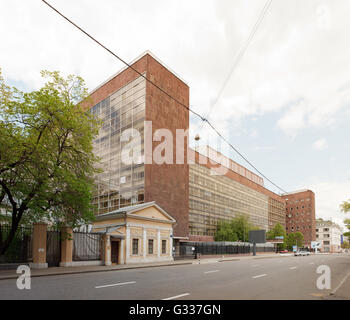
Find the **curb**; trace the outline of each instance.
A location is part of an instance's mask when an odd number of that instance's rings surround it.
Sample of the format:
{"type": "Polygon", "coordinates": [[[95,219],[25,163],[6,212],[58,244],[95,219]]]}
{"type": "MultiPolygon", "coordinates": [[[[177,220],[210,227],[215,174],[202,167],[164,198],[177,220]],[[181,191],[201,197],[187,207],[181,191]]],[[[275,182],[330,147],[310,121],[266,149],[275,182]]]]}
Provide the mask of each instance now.
{"type": "MultiPolygon", "coordinates": [[[[182,263],[173,264],[157,265],[133,266],[123,268],[111,269],[93,270],[73,271],[75,270],[63,272],[58,272],[46,274],[39,274],[31,275],[32,279],[34,277],[44,277],[48,276],[67,275],[76,274],[89,273],[104,272],[117,271],[133,269],[149,268],[164,267],[168,267],[180,265],[187,265],[194,264],[191,262],[184,262],[182,263]]],[[[0,280],[16,279],[21,275],[10,275],[8,276],[0,276],[0,280]]]]}

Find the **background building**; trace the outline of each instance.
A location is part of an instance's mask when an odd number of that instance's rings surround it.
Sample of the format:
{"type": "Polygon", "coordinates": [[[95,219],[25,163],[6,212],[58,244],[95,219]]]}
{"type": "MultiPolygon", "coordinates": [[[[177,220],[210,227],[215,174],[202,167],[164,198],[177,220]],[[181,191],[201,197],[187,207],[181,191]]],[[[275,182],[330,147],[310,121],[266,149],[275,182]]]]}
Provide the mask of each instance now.
{"type": "MultiPolygon", "coordinates": [[[[190,164],[189,193],[189,222],[190,240],[197,241],[213,241],[218,221],[223,220],[229,221],[238,214],[244,214],[248,215],[251,223],[265,230],[270,230],[278,223],[285,227],[285,200],[278,195],[263,187],[263,179],[231,160],[227,161],[220,161],[220,166],[224,166],[225,170],[216,174],[211,170],[219,167],[217,162],[211,155],[215,154],[211,148],[204,149],[204,152],[191,150],[192,163],[190,164]]],[[[221,153],[217,155],[221,158],[221,153]]]]}
{"type": "Polygon", "coordinates": [[[332,253],[341,251],[341,242],[342,230],[340,226],[336,224],[331,221],[326,221],[319,219],[316,222],[316,240],[321,242],[322,247],[321,251],[326,252],[330,252],[332,253]]]}
{"type": "Polygon", "coordinates": [[[315,228],[316,230],[315,209],[315,194],[310,190],[302,190],[288,193],[282,195],[286,202],[286,234],[299,231],[304,235],[305,245],[311,247],[311,241],[316,241],[316,235],[315,228]]]}
{"type": "MultiPolygon", "coordinates": [[[[90,93],[90,98],[83,102],[84,108],[101,119],[103,124],[98,136],[94,142],[94,149],[97,155],[102,159],[101,164],[104,171],[96,177],[96,187],[94,200],[97,215],[117,210],[127,206],[154,201],[175,219],[174,234],[174,239],[187,238],[188,234],[188,182],[189,170],[185,153],[185,164],[163,164],[159,165],[149,160],[150,164],[144,164],[143,159],[145,147],[144,121],[152,121],[152,137],[157,129],[168,129],[176,137],[176,129],[182,129],[187,130],[189,126],[189,115],[188,110],[170,98],[130,68],[125,68],[90,93]],[[121,150],[127,142],[121,142],[121,133],[127,129],[136,129],[141,134],[142,142],[142,147],[139,164],[125,165],[122,160],[121,150]]],[[[185,105],[189,105],[189,88],[187,84],[167,68],[150,52],[147,52],[130,65],[185,105]]],[[[152,151],[162,142],[152,141],[152,151]]],[[[185,151],[187,150],[188,139],[184,138],[185,151]]],[[[174,140],[173,148],[175,156],[176,144],[174,140]]]]}

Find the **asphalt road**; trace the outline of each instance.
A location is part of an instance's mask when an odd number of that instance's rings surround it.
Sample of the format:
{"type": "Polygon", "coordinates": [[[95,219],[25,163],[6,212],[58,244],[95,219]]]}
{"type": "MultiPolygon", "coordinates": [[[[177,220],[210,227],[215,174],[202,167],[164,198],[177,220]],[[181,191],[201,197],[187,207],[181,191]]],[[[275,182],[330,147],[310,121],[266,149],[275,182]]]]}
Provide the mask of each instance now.
{"type": "Polygon", "coordinates": [[[330,299],[329,294],[340,285],[344,283],[338,290],[343,293],[341,298],[350,299],[350,292],[347,292],[345,279],[350,270],[350,255],[316,255],[304,257],[295,257],[263,258],[189,265],[115,271],[40,277],[32,277],[30,290],[17,290],[16,279],[0,281],[0,299],[114,299],[118,300],[129,299],[144,299],[148,300],[175,299],[183,300],[190,299],[222,299],[226,300],[235,299],[330,299]],[[321,275],[316,272],[319,265],[329,266],[331,271],[331,289],[319,290],[316,285],[317,279],[321,275]]]}

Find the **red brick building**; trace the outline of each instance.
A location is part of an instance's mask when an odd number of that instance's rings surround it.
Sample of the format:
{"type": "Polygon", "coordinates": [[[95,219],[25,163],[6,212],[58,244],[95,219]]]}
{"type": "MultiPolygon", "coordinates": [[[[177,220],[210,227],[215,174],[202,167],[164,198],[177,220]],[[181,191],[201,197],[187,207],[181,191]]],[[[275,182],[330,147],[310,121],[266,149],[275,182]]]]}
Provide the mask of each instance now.
{"type": "Polygon", "coordinates": [[[316,229],[315,206],[315,195],[313,191],[309,190],[302,190],[284,194],[282,196],[286,201],[286,234],[299,231],[304,235],[305,245],[311,247],[311,241],[316,241],[316,229]]]}
{"type": "MultiPolygon", "coordinates": [[[[173,142],[173,150],[174,164],[157,164],[152,161],[141,162],[137,164],[127,165],[121,161],[121,150],[125,144],[120,137],[125,129],[136,129],[140,134],[142,141],[142,155],[149,144],[149,141],[145,134],[145,121],[152,121],[152,137],[157,129],[168,129],[176,138],[176,129],[188,130],[189,126],[189,111],[162,92],[130,68],[124,68],[90,93],[90,98],[83,102],[84,108],[101,119],[103,124],[98,136],[94,143],[94,151],[102,160],[101,166],[105,172],[98,176],[94,200],[97,215],[117,210],[123,207],[141,203],[154,201],[177,221],[174,227],[174,239],[188,238],[188,197],[189,187],[188,183],[189,169],[187,162],[187,152],[188,136],[183,139],[185,153],[184,158],[184,164],[175,164],[176,148],[176,141],[173,142]]],[[[189,86],[174,73],[167,68],[151,52],[147,52],[131,63],[132,67],[149,79],[183,104],[189,106],[189,86]]],[[[160,141],[152,141],[152,153],[164,140],[163,136],[160,141]]]]}
{"type": "MultiPolygon", "coordinates": [[[[263,179],[230,159],[228,170],[223,176],[210,176],[211,165],[203,165],[197,162],[198,154],[195,155],[194,164],[188,165],[187,157],[188,135],[179,140],[175,139],[178,130],[186,131],[189,127],[189,111],[182,104],[189,107],[189,86],[150,52],[147,52],[130,64],[135,69],[181,103],[176,102],[130,68],[125,67],[91,92],[89,98],[82,103],[85,109],[102,120],[102,126],[94,142],[94,151],[101,159],[100,166],[104,171],[97,176],[93,202],[96,208],[96,215],[112,212],[128,206],[154,201],[177,221],[174,226],[174,240],[199,239],[213,239],[218,219],[229,220],[237,214],[248,214],[252,223],[261,228],[271,230],[277,222],[287,227],[287,232],[298,227],[304,234],[307,242],[315,239],[315,224],[314,196],[307,194],[302,200],[313,206],[309,210],[301,211],[310,221],[301,223],[299,218],[297,225],[285,219],[285,198],[270,191],[264,187],[263,179]],[[122,160],[122,150],[127,143],[123,138],[123,134],[128,128],[139,132],[141,142],[140,161],[127,164],[122,160]],[[159,139],[154,139],[157,129],[167,129],[172,134],[172,163],[158,164],[150,157],[159,146],[164,145],[165,136],[160,135],[159,139]],[[183,164],[176,163],[179,149],[184,151],[183,164]],[[152,135],[146,132],[146,123],[152,123],[152,135]],[[314,234],[308,234],[308,228],[313,224],[309,231],[314,234]]],[[[295,197],[287,196],[290,200],[295,197]]]]}
{"type": "Polygon", "coordinates": [[[215,152],[220,159],[220,165],[210,155],[211,148],[203,148],[202,152],[194,151],[189,156],[192,161],[190,165],[189,194],[189,216],[190,240],[195,241],[213,241],[216,232],[217,224],[219,220],[229,221],[239,214],[244,214],[248,216],[251,223],[256,226],[267,231],[270,230],[279,222],[285,228],[285,200],[280,196],[265,188],[263,179],[247,169],[219,153],[215,152]],[[224,168],[219,175],[212,174],[211,170],[216,170],[221,167],[224,168]]]}

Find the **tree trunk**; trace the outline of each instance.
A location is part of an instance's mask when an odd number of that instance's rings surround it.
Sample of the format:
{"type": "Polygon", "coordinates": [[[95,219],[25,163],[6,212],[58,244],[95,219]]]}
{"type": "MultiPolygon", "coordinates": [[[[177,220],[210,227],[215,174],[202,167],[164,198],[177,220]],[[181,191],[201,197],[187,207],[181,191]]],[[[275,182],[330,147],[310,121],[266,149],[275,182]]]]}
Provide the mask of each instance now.
{"type": "Polygon", "coordinates": [[[18,228],[18,223],[14,223],[16,224],[11,224],[11,229],[6,239],[1,241],[0,246],[0,256],[5,255],[5,254],[14,238],[15,235],[18,228]]]}

